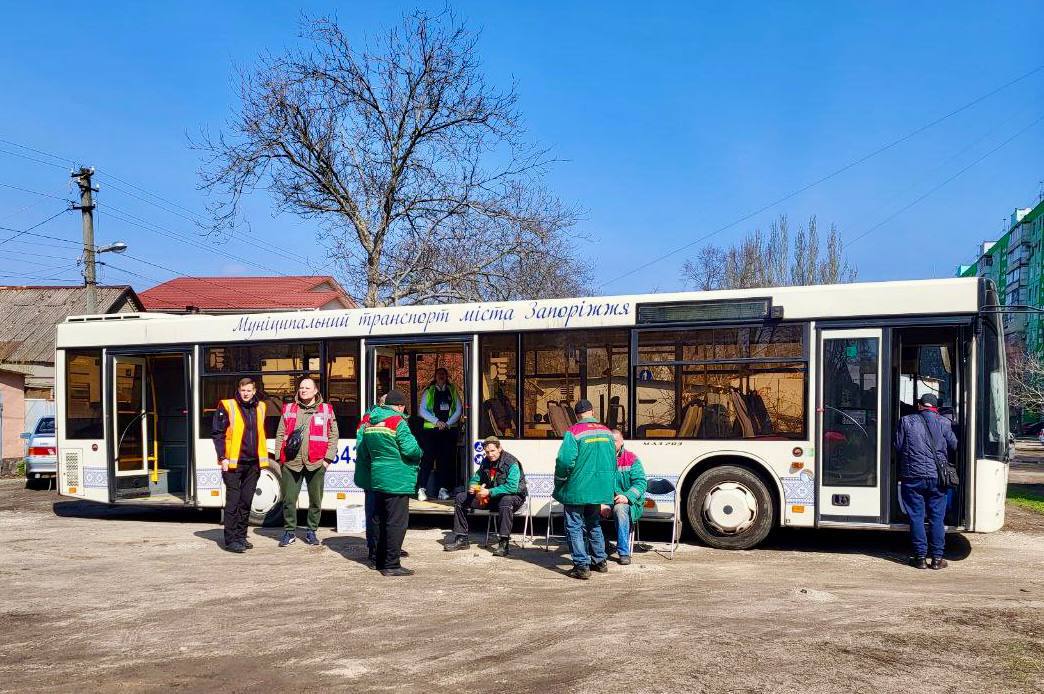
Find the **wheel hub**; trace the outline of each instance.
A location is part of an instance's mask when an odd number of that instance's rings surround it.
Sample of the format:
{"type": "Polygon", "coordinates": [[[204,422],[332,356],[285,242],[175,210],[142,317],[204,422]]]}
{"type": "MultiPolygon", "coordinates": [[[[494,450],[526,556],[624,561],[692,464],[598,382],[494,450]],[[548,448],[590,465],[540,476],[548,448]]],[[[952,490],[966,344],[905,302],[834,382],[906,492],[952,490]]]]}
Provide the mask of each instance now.
{"type": "Polygon", "coordinates": [[[257,486],[251,504],[251,509],[254,514],[264,516],[279,502],[281,497],[280,482],[270,470],[266,469],[262,469],[259,477],[257,486]]]}
{"type": "Polygon", "coordinates": [[[736,534],[748,529],[757,518],[757,500],[753,493],[744,485],[733,482],[726,482],[717,485],[709,491],[705,498],[703,510],[704,516],[710,525],[720,532],[727,534],[736,534]]]}

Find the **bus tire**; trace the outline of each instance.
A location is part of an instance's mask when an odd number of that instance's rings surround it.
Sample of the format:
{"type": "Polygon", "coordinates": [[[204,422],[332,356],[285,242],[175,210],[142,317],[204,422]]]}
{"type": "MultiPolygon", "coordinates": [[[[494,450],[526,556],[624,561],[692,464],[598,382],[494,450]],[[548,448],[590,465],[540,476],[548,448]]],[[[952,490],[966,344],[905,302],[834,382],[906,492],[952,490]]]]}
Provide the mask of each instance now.
{"type": "Polygon", "coordinates": [[[773,528],[775,513],[773,498],[760,478],[748,468],[732,465],[723,465],[706,470],[698,477],[690,489],[686,503],[686,511],[689,524],[701,542],[713,548],[738,550],[752,548],[764,540],[773,528]]]}
{"type": "Polygon", "coordinates": [[[274,462],[270,462],[269,467],[260,469],[258,483],[251,504],[249,523],[255,526],[269,527],[283,524],[283,514],[281,474],[281,466],[274,462]]]}

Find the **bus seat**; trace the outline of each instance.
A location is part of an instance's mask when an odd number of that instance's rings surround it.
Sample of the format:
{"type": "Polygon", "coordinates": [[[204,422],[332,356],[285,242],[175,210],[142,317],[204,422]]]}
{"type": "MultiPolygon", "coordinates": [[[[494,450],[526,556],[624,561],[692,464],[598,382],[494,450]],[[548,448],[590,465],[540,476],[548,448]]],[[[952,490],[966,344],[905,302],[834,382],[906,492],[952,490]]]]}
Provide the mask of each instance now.
{"type": "Polygon", "coordinates": [[[564,407],[559,403],[552,401],[547,402],[548,410],[548,420],[557,437],[562,437],[565,433],[572,425],[564,407]]]}
{"type": "Polygon", "coordinates": [[[742,429],[742,436],[745,438],[753,438],[755,434],[753,422],[748,413],[745,401],[740,393],[733,389],[730,393],[730,398],[735,409],[736,413],[736,417],[742,429]]]}

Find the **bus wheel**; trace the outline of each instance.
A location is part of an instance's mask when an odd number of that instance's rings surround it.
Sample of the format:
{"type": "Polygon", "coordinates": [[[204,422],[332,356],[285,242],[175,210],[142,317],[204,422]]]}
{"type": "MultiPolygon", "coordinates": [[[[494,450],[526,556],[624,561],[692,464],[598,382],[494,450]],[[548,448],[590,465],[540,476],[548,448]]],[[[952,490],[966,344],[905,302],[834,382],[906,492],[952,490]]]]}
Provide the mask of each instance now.
{"type": "Polygon", "coordinates": [[[279,464],[271,463],[269,467],[261,469],[258,482],[252,502],[249,521],[251,525],[264,526],[270,526],[282,523],[282,495],[280,469],[279,464]]]}
{"type": "Polygon", "coordinates": [[[721,549],[750,549],[765,539],[773,527],[774,507],[772,498],[761,479],[747,468],[729,465],[708,469],[698,477],[689,492],[686,509],[689,523],[700,540],[710,547],[721,549]]]}

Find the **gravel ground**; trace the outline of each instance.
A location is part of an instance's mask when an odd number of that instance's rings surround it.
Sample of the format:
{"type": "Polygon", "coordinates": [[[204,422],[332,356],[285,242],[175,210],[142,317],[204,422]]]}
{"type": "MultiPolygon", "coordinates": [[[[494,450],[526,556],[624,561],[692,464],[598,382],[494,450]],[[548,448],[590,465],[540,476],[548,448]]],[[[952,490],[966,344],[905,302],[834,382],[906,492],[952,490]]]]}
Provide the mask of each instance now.
{"type": "MultiPolygon", "coordinates": [[[[6,590],[0,598],[0,691],[237,691],[296,689],[306,691],[546,692],[665,691],[727,692],[1040,691],[1044,664],[1044,516],[1009,506],[1006,530],[988,535],[953,535],[948,540],[949,569],[933,572],[908,568],[904,536],[881,532],[779,531],[761,549],[733,553],[684,544],[673,561],[652,552],[585,583],[564,578],[565,553],[514,548],[511,557],[497,560],[482,548],[451,554],[440,551],[447,521],[415,519],[406,541],[414,578],[384,578],[365,567],[362,540],[321,530],[322,546],[277,548],[278,530],[252,529],[255,549],[243,556],[222,552],[216,515],[202,512],[100,507],[59,497],[54,492],[25,490],[18,480],[1,480],[0,487],[0,577],[6,590]]],[[[1044,483],[1044,456],[1026,450],[1012,471],[1013,483],[1044,483]]]]}

